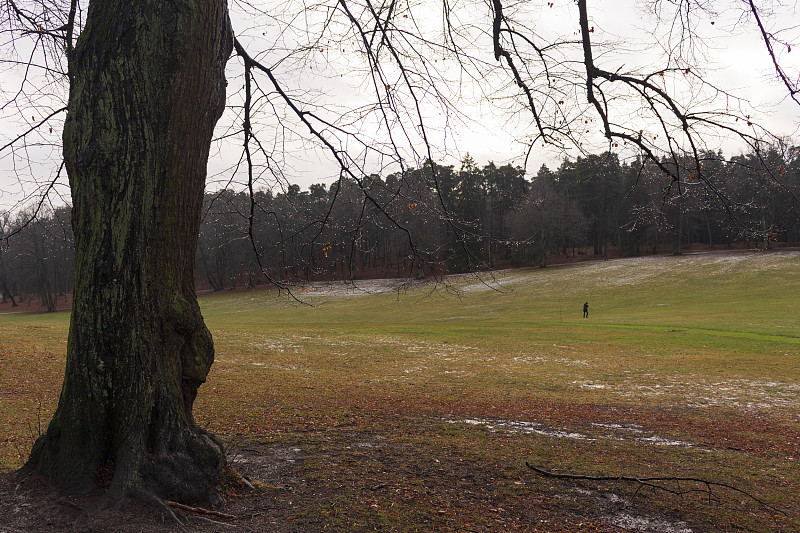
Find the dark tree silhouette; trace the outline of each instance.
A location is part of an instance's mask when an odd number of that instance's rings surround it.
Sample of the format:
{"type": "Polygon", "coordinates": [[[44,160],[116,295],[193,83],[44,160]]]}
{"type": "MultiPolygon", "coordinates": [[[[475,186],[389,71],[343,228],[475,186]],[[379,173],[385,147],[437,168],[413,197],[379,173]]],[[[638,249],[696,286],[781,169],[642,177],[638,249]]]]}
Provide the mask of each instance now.
{"type": "Polygon", "coordinates": [[[75,289],[64,382],[58,406],[45,434],[36,441],[25,469],[49,478],[70,491],[89,491],[94,485],[96,471],[111,464],[115,473],[107,496],[111,502],[132,491],[185,501],[207,499],[216,487],[225,460],[221,442],[195,425],[192,412],[193,401],[213,362],[213,343],[201,316],[194,292],[193,267],[211,137],[225,104],[225,68],[233,42],[225,1],[209,0],[196,3],[137,2],[132,4],[98,1],[90,3],[80,38],[68,54],[69,102],[63,137],[65,159],[72,194],[75,241],[75,289]]]}

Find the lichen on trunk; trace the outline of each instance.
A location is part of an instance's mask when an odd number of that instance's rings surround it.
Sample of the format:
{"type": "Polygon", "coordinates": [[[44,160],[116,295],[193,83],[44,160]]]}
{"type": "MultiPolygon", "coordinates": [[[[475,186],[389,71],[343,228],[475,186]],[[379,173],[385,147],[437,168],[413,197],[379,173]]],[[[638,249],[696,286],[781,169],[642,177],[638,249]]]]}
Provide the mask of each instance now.
{"type": "Polygon", "coordinates": [[[24,470],[47,476],[68,491],[90,491],[101,468],[111,465],[115,471],[109,494],[116,498],[135,490],[145,490],[172,500],[193,501],[206,499],[216,487],[224,459],[222,442],[195,425],[191,405],[213,362],[213,340],[203,321],[193,289],[194,261],[211,136],[226,101],[224,70],[233,45],[225,0],[196,0],[123,2],[91,0],[84,30],[69,58],[70,95],[64,133],[64,155],[72,193],[75,242],[75,289],[64,382],[58,407],[46,433],[37,440],[24,470]]]}

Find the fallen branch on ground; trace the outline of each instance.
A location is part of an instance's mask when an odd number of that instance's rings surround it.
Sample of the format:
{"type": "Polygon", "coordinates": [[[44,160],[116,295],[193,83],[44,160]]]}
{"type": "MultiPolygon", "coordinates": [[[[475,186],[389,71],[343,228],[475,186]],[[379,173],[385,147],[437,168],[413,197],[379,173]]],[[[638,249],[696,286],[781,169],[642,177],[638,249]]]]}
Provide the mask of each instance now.
{"type": "Polygon", "coordinates": [[[226,519],[236,519],[236,516],[212,510],[196,507],[194,507],[167,500],[163,500],[163,503],[167,506],[183,511],[203,515],[216,517],[226,519]]]}
{"type": "Polygon", "coordinates": [[[545,470],[525,462],[526,466],[532,470],[544,476],[561,479],[580,480],[603,482],[626,482],[635,483],[639,485],[634,496],[643,488],[650,488],[656,491],[660,491],[679,496],[694,493],[701,493],[706,495],[709,503],[721,501],[714,490],[720,488],[726,489],[742,495],[753,501],[772,515],[773,521],[777,522],[776,515],[789,516],[786,512],[768,503],[756,496],[735,486],[724,483],[711,481],[700,478],[667,476],[645,477],[613,476],[596,476],[576,474],[561,474],[545,470]],[[681,484],[692,484],[695,486],[681,487],[681,484]],[[674,487],[669,485],[674,483],[674,487]]]}
{"type": "MultiPolygon", "coordinates": [[[[165,502],[163,501],[152,492],[139,488],[134,488],[130,494],[132,497],[148,505],[150,505],[162,511],[163,515],[161,516],[167,516],[183,528],[187,525],[179,518],[183,516],[178,510],[177,514],[167,506],[165,502]]],[[[104,502],[105,509],[111,506],[111,502],[120,501],[117,499],[104,502]]]]}

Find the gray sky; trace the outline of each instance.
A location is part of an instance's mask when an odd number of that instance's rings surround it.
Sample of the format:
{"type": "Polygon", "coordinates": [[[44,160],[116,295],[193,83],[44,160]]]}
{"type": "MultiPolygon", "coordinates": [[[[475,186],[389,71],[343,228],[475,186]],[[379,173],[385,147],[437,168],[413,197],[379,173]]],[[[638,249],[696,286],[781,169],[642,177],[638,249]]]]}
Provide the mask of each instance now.
{"type": "MultiPolygon", "coordinates": [[[[347,29],[341,13],[329,21],[330,34],[320,33],[320,23],[330,11],[321,3],[310,11],[294,0],[260,2],[254,6],[267,14],[259,14],[239,2],[231,3],[234,29],[251,52],[269,50],[257,57],[273,68],[283,84],[308,108],[356,135],[332,137],[337,147],[350,150],[358,164],[381,174],[397,169],[388,157],[379,157],[374,150],[365,152],[359,142],[387,149],[391,135],[398,152],[412,164],[427,154],[419,152],[420,134],[417,117],[400,117],[411,128],[392,122],[382,123],[379,114],[365,111],[375,96],[354,36],[336,42],[329,37],[347,29]],[[323,38],[309,42],[309,35],[323,38]]],[[[518,109],[509,113],[509,97],[519,92],[498,69],[492,53],[488,4],[471,0],[453,0],[452,20],[462,31],[467,53],[478,63],[462,71],[453,58],[424,47],[424,60],[413,63],[417,69],[427,68],[450,107],[442,106],[429,89],[417,92],[435,161],[456,164],[468,151],[481,166],[489,161],[522,165],[530,138],[535,134],[530,113],[518,109]],[[495,69],[477,86],[468,74],[484,68],[495,69]]],[[[701,38],[692,49],[692,72],[709,85],[689,91],[680,78],[664,78],[664,88],[687,102],[715,108],[732,105],[732,99],[708,101],[711,86],[723,88],[744,99],[734,107],[777,135],[793,137],[797,131],[800,106],[786,98],[786,89],[777,83],[774,70],[753,21],[736,12],[739,2],[713,2],[721,12],[695,18],[693,29],[701,38]]],[[[671,53],[670,66],[681,66],[674,49],[669,50],[669,23],[659,26],[644,1],[616,0],[609,2],[588,2],[596,64],[607,70],[661,69],[671,53]]],[[[329,183],[338,177],[337,166],[319,145],[306,140],[307,129],[292,119],[275,93],[268,90],[260,105],[257,134],[271,157],[260,162],[258,187],[279,186],[286,181],[306,187],[313,183],[329,183]]],[[[23,149],[0,155],[0,210],[18,206],[21,198],[35,199],[56,173],[60,162],[58,146],[63,115],[59,115],[28,139],[23,149]]],[[[242,79],[237,76],[238,63],[234,57],[229,64],[229,107],[216,132],[221,139],[212,148],[209,170],[209,189],[217,189],[230,183],[241,186],[245,169],[234,172],[241,153],[241,136],[228,137],[238,130],[242,79]]],[[[520,3],[528,29],[537,33],[537,43],[578,38],[578,10],[573,0],[556,0],[551,8],[545,0],[520,3]]],[[[46,105],[39,108],[6,106],[0,113],[0,146],[5,144],[60,104],[56,101],[63,91],[43,78],[31,78],[24,94],[45,99],[46,105]]],[[[408,16],[408,28],[425,34],[433,41],[442,39],[440,1],[400,2],[408,16]]],[[[770,30],[800,47],[800,22],[795,3],[762,2],[781,10],[768,20],[770,30]]],[[[530,154],[527,169],[534,174],[543,163],[555,168],[565,156],[578,156],[577,148],[566,150],[538,145],[530,154]]],[[[612,118],[645,129],[653,125],[629,103],[620,102],[612,118]]],[[[402,107],[413,108],[407,89],[403,91],[399,72],[386,68],[392,93],[402,107]]],[[[564,99],[574,117],[584,117],[585,88],[577,84],[564,99]]],[[[582,147],[589,151],[608,149],[596,123],[588,123],[582,147]]],[[[0,80],[0,95],[6,100],[17,92],[21,73],[5,69],[0,80]]],[[[743,147],[729,138],[707,136],[708,148],[722,148],[729,156],[740,152],[743,147]]],[[[800,69],[800,48],[794,53],[779,49],[784,68],[796,77],[800,69]]],[[[572,47],[563,54],[566,70],[579,68],[580,47],[572,47]]],[[[63,201],[69,198],[64,176],[55,191],[63,201]]],[[[26,57],[27,50],[21,43],[18,57],[26,57]]]]}

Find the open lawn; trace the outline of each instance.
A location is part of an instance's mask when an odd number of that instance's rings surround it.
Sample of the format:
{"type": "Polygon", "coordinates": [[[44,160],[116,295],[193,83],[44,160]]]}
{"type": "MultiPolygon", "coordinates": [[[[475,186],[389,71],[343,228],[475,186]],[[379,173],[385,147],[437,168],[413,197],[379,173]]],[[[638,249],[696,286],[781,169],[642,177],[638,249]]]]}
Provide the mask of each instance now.
{"type": "MultiPolygon", "coordinates": [[[[505,271],[477,278],[469,276],[402,286],[399,281],[319,284],[294,291],[309,307],[276,290],[218,293],[201,298],[203,313],[216,341],[217,361],[196,402],[196,420],[225,439],[235,468],[259,483],[256,490],[239,488],[223,510],[236,515],[239,531],[394,530],[506,531],[800,531],[800,252],[742,252],[617,260],[538,269],[505,271]],[[630,483],[547,478],[529,469],[526,462],[554,472],[606,476],[659,476],[700,478],[739,489],[711,486],[713,493],[695,492],[679,495],[630,483]],[[590,318],[580,316],[584,300],[590,303],[590,318]]],[[[7,470],[19,467],[57,403],[66,345],[68,313],[0,316],[0,466],[7,470]]],[[[671,491],[704,490],[706,485],[686,481],[664,483],[671,491]]]]}

